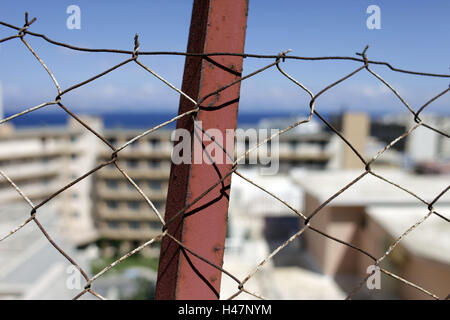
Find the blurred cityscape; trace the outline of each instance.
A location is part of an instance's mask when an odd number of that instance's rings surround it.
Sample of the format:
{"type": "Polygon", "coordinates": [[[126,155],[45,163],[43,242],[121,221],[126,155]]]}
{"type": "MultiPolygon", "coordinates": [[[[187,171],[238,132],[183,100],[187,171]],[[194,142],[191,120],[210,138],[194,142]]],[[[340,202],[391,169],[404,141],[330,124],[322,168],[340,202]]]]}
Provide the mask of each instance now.
{"type": "MultiPolygon", "coordinates": [[[[39,209],[39,219],[51,235],[82,267],[93,275],[118,258],[161,232],[161,223],[140,195],[121,173],[111,166],[106,166],[63,192],[39,209]]],[[[71,118],[66,124],[46,126],[17,126],[8,122],[0,127],[0,167],[32,201],[42,200],[110,157],[110,151],[104,143],[71,118]]],[[[334,133],[313,119],[310,123],[298,127],[280,136],[278,149],[270,156],[279,158],[279,172],[275,175],[262,175],[255,164],[241,164],[240,171],[300,211],[309,212],[363,172],[364,166],[351,149],[334,133]]],[[[365,256],[339,243],[308,230],[278,254],[248,282],[249,288],[271,299],[343,299],[367,274],[366,269],[373,262],[365,256]]],[[[396,238],[427,213],[426,206],[411,195],[369,174],[326,206],[312,225],[319,230],[380,256],[396,238]]],[[[247,275],[263,258],[303,227],[303,221],[286,206],[238,176],[233,176],[229,208],[224,268],[239,277],[247,275]]],[[[70,264],[48,242],[34,225],[26,225],[23,229],[0,243],[0,299],[66,299],[78,294],[80,288],[69,286],[70,264]]],[[[377,173],[430,201],[448,186],[450,171],[450,141],[426,128],[420,127],[385,152],[371,166],[377,173]]],[[[387,269],[441,296],[447,296],[450,279],[450,224],[433,215],[416,230],[407,236],[389,256],[384,264],[387,269]]],[[[160,211],[164,212],[171,165],[171,129],[162,128],[132,144],[120,154],[119,163],[160,211]]],[[[328,118],[366,159],[370,159],[387,145],[414,125],[411,114],[400,114],[375,117],[359,112],[345,112],[328,118]]],[[[146,248],[117,266],[95,282],[95,290],[108,299],[151,299],[154,295],[159,249],[158,245],[146,248]]],[[[30,210],[19,195],[5,179],[0,180],[0,227],[1,237],[28,218],[30,210]]],[[[380,290],[368,290],[365,285],[355,298],[364,299],[405,299],[428,298],[424,294],[383,274],[380,290]]],[[[104,127],[103,118],[85,115],[81,117],[116,146],[120,146],[147,128],[104,127]]],[[[273,116],[253,123],[239,123],[241,128],[283,129],[299,119],[273,116]]],[[[445,132],[450,132],[450,117],[424,114],[422,119],[445,132]]],[[[224,274],[222,281],[221,297],[228,297],[236,291],[236,284],[224,274]]],[[[444,194],[434,208],[449,219],[450,194],[444,194]]],[[[250,146],[247,140],[238,140],[236,150],[247,150],[250,146]]],[[[252,298],[243,294],[239,298],[252,298]]]]}

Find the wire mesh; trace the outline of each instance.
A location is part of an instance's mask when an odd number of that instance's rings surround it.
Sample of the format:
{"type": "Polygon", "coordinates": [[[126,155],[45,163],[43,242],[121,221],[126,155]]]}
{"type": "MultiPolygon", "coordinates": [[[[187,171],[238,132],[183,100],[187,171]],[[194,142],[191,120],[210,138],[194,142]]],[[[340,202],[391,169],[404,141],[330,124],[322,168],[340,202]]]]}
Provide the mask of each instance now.
{"type": "MultiPolygon", "coordinates": [[[[19,27],[0,21],[0,25],[17,32],[0,40],[0,43],[17,39],[29,50],[48,74],[55,87],[57,94],[55,99],[24,110],[1,120],[0,125],[26,114],[51,105],[57,105],[105,144],[111,151],[110,160],[102,162],[92,169],[55,192],[42,201],[36,204],[0,169],[0,174],[12,188],[16,190],[31,209],[29,218],[6,234],[1,236],[0,241],[12,236],[26,225],[32,222],[39,228],[52,246],[74,266],[79,270],[86,282],[84,289],[73,298],[77,299],[88,293],[100,299],[106,299],[92,289],[92,284],[100,277],[123,261],[145,248],[154,244],[167,236],[180,247],[184,254],[188,252],[221,272],[236,282],[236,292],[227,299],[233,299],[244,292],[260,299],[265,299],[259,294],[249,290],[244,286],[262,267],[289,244],[309,230],[367,256],[378,267],[402,241],[410,233],[431,216],[435,215],[446,222],[450,222],[444,215],[436,211],[434,206],[449,189],[449,185],[431,200],[424,199],[419,195],[375,172],[371,165],[385,152],[421,126],[449,139],[449,134],[424,122],[419,116],[431,103],[448,93],[450,88],[446,88],[425,103],[415,111],[392,85],[371,69],[371,65],[382,65],[395,72],[418,76],[450,78],[449,74],[438,74],[399,69],[386,62],[369,60],[367,56],[368,45],[357,57],[345,56],[307,57],[289,55],[289,50],[274,55],[244,54],[221,52],[197,54],[181,52],[140,52],[138,35],[134,36],[134,50],[103,49],[83,48],[52,40],[46,36],[29,30],[36,18],[29,20],[26,13],[24,26],[19,27]],[[233,161],[232,169],[223,176],[217,170],[218,178],[215,184],[205,187],[205,191],[198,197],[194,199],[167,222],[162,214],[139,186],[119,164],[118,160],[121,152],[134,142],[183,117],[190,117],[195,121],[199,110],[214,112],[214,108],[202,107],[202,102],[226,89],[265,71],[273,68],[277,69],[284,77],[309,95],[309,117],[294,123],[267,138],[237,157],[227,154],[233,161]],[[140,195],[157,217],[161,224],[162,230],[158,235],[124,255],[91,277],[52,238],[38,219],[38,210],[52,199],[102,168],[111,164],[118,170],[140,195]],[[230,186],[224,186],[222,182],[233,173],[281,203],[303,220],[304,224],[297,232],[274,250],[265,258],[243,279],[238,278],[230,272],[211,262],[186,246],[167,231],[167,227],[179,216],[189,214],[188,210],[216,187],[222,184],[223,192],[228,190],[230,186]],[[243,174],[238,169],[240,161],[264,144],[296,127],[310,122],[314,115],[318,118],[351,149],[364,165],[362,173],[352,181],[340,189],[310,212],[302,212],[287,202],[243,174]],[[155,126],[134,137],[122,145],[116,148],[103,136],[75,114],[63,102],[63,96],[129,63],[134,63],[145,70],[192,103],[192,109],[155,126]],[[311,224],[314,219],[326,206],[367,175],[371,175],[413,196],[424,207],[424,216],[400,235],[382,256],[376,257],[369,252],[347,241],[339,239],[316,228],[311,224]],[[377,79],[393,93],[410,113],[416,124],[389,143],[369,160],[365,160],[362,154],[329,122],[321,115],[316,107],[316,101],[328,91],[358,73],[365,71],[377,79]],[[139,60],[139,56],[162,55],[195,56],[210,61],[215,56],[240,56],[244,58],[274,60],[265,66],[238,79],[196,101],[139,60]],[[26,40],[26,37],[36,37],[56,46],[67,48],[71,50],[98,53],[108,53],[130,56],[118,64],[90,78],[65,89],[61,88],[50,69],[26,40]],[[286,72],[281,66],[286,59],[311,61],[342,60],[352,61],[362,64],[348,74],[330,84],[315,94],[302,83],[286,72]]],[[[380,270],[386,275],[420,291],[433,299],[446,298],[440,297],[433,293],[433,288],[424,288],[381,267],[380,270]]],[[[347,298],[352,298],[372,274],[368,274],[350,293],[347,298]]],[[[222,150],[226,151],[222,146],[212,139],[222,150]]]]}

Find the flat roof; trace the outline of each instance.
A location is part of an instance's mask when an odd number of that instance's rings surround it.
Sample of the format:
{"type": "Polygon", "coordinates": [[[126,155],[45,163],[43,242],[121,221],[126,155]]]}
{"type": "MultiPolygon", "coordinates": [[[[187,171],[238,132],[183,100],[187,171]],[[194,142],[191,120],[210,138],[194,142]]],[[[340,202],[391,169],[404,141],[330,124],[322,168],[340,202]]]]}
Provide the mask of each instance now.
{"type": "MultiPolygon", "coordinates": [[[[442,218],[432,214],[405,237],[401,240],[400,244],[413,254],[445,263],[450,265],[450,224],[442,218]]],[[[398,237],[408,229],[427,215],[428,211],[427,208],[423,208],[416,206],[378,206],[366,208],[367,214],[371,217],[385,230],[394,238],[398,237]]],[[[441,206],[439,213],[445,212],[450,213],[450,206],[441,206]]]]}
{"type": "MultiPolygon", "coordinates": [[[[0,243],[0,298],[7,296],[23,299],[72,299],[81,289],[67,289],[66,282],[68,274],[67,269],[71,264],[64,256],[57,251],[45,237],[37,226],[32,221],[0,243]]],[[[73,245],[64,239],[58,228],[57,219],[59,214],[50,206],[44,206],[38,210],[38,218],[41,223],[51,235],[54,241],[64,249],[82,268],[86,268],[87,264],[86,258],[76,251],[73,245]]],[[[0,237],[7,235],[10,231],[28,218],[30,214],[30,208],[25,202],[14,204],[0,205],[0,237]]]]}
{"type": "MultiPolygon", "coordinates": [[[[252,184],[235,174],[232,178],[232,183],[230,203],[231,210],[237,206],[244,209],[248,215],[263,216],[288,216],[297,217],[294,212],[281,202],[252,184]]],[[[303,206],[303,192],[300,186],[292,182],[288,176],[261,175],[257,169],[252,169],[248,170],[244,169],[238,171],[244,176],[288,203],[297,210],[301,210],[303,206]]]]}
{"type": "MultiPolygon", "coordinates": [[[[419,200],[410,194],[370,174],[367,174],[337,197],[329,205],[345,206],[345,205],[357,206],[422,204],[419,200]]],[[[291,173],[292,180],[299,184],[306,192],[314,196],[322,203],[364,172],[363,170],[309,170],[293,169],[291,173]]],[[[450,175],[418,175],[396,170],[388,170],[376,170],[375,173],[405,188],[425,200],[430,202],[446,188],[448,187],[450,179],[450,175]]],[[[436,206],[450,204],[450,192],[446,192],[437,202],[436,206]]]]}

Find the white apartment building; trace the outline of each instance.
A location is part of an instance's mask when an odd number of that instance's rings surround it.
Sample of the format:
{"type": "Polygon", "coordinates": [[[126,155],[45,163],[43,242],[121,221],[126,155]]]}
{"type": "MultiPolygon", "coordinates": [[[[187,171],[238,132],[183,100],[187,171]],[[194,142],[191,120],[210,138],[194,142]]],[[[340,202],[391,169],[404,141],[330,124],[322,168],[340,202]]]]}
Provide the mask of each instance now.
{"type": "MultiPolygon", "coordinates": [[[[84,174],[96,165],[96,147],[98,139],[72,119],[67,127],[33,128],[16,130],[8,124],[2,126],[0,133],[0,168],[22,191],[36,205],[53,194],[73,180],[84,174]]],[[[88,177],[72,187],[57,195],[51,202],[57,204],[58,223],[64,235],[79,246],[84,245],[95,239],[96,234],[91,213],[92,209],[91,193],[92,177],[88,177]]],[[[24,202],[20,194],[3,178],[0,182],[0,200],[1,204],[24,202]]],[[[101,125],[97,121],[90,119],[91,126],[101,125]]]]}
{"type": "MultiPolygon", "coordinates": [[[[60,193],[50,201],[58,206],[58,224],[63,235],[80,247],[96,241],[102,248],[104,253],[108,255],[126,252],[158,234],[162,226],[157,216],[145,200],[114,165],[109,164],[60,193]]],[[[111,159],[112,151],[108,146],[74,119],[70,119],[67,126],[22,128],[16,129],[7,123],[0,126],[0,169],[15,182],[26,195],[36,204],[88,172],[99,164],[111,159]]],[[[320,169],[318,170],[352,166],[353,159],[346,157],[348,147],[344,146],[337,135],[327,130],[317,122],[313,121],[280,135],[278,148],[271,148],[273,141],[268,143],[268,149],[272,157],[277,157],[279,164],[277,175],[286,175],[291,168],[320,169]]],[[[172,149],[171,130],[162,128],[138,140],[118,153],[118,163],[139,186],[163,216],[169,181],[172,149]]],[[[117,147],[122,145],[143,131],[123,128],[105,129],[100,119],[91,117],[81,117],[93,128],[117,147]]],[[[345,135],[359,148],[364,148],[366,139],[358,133],[367,131],[367,117],[363,115],[349,115],[346,128],[352,129],[345,135]],[[353,140],[352,134],[359,138],[353,140]]],[[[1,203],[23,202],[19,195],[4,178],[0,183],[0,199],[1,203]]],[[[261,122],[257,129],[272,128],[283,129],[285,124],[280,122],[261,122]]],[[[236,141],[237,154],[251,147],[245,137],[236,141]]],[[[242,164],[241,169],[259,166],[252,164],[242,164]]],[[[156,254],[158,249],[148,253],[156,254]]],[[[291,119],[284,122],[292,123],[291,119]]]]}

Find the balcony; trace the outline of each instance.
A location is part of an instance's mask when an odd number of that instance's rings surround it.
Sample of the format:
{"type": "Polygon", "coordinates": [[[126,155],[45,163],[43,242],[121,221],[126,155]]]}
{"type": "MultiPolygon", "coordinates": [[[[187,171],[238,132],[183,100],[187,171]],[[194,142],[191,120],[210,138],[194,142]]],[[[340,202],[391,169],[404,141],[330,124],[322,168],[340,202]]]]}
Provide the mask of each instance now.
{"type": "Polygon", "coordinates": [[[145,228],[137,229],[133,229],[126,227],[120,227],[116,229],[110,228],[106,225],[100,227],[99,231],[102,238],[110,239],[115,240],[129,240],[148,241],[156,236],[161,233],[161,230],[153,229],[149,227],[145,228]]]}
{"type": "MultiPolygon", "coordinates": [[[[132,168],[119,164],[132,179],[146,179],[167,180],[170,175],[170,165],[163,165],[157,168],[150,168],[147,166],[142,165],[132,168]]],[[[113,165],[110,165],[103,168],[95,173],[98,177],[102,179],[104,178],[125,179],[122,173],[113,165]]]]}
{"type": "MultiPolygon", "coordinates": [[[[124,220],[143,221],[147,222],[160,221],[156,214],[150,206],[145,202],[141,202],[139,209],[132,209],[128,208],[125,202],[119,202],[117,208],[109,208],[105,202],[99,202],[96,206],[97,215],[100,220],[124,220]]],[[[164,215],[165,205],[162,205],[158,210],[161,215],[164,215]]]]}
{"type": "MultiPolygon", "coordinates": [[[[101,199],[108,199],[121,201],[122,200],[139,200],[143,199],[141,194],[133,187],[124,186],[130,182],[124,179],[120,181],[122,186],[116,188],[116,189],[108,187],[103,181],[97,181],[96,196],[101,199]]],[[[146,186],[140,186],[141,189],[148,198],[155,201],[162,200],[166,200],[167,191],[167,187],[163,187],[159,190],[155,190],[151,189],[146,186]]]]}

